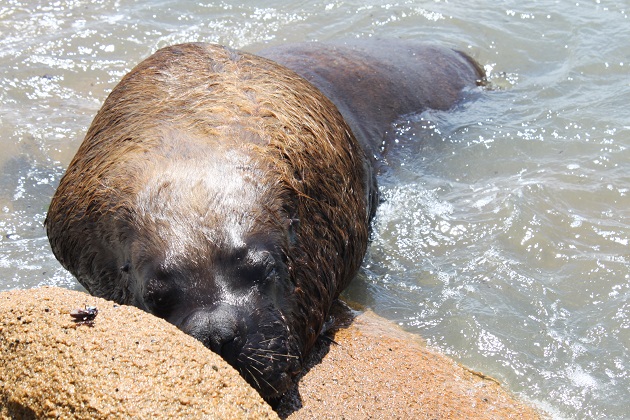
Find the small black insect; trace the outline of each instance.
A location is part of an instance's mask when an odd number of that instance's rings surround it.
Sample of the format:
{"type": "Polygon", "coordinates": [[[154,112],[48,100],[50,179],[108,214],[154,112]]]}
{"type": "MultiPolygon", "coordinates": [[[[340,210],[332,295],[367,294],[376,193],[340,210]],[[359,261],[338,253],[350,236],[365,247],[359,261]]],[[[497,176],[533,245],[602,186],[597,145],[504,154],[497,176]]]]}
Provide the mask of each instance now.
{"type": "Polygon", "coordinates": [[[92,326],[96,317],[98,314],[98,308],[94,306],[89,306],[85,305],[84,309],[80,308],[75,309],[70,312],[70,316],[72,317],[74,322],[80,325],[86,324],[87,325],[92,326]]]}

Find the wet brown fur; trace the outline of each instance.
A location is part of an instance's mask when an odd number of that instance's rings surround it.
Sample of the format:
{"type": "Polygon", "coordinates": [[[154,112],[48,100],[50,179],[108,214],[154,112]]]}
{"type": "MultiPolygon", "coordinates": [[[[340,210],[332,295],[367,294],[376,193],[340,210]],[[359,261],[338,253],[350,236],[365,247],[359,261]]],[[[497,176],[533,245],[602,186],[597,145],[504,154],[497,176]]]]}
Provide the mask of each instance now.
{"type": "MultiPolygon", "coordinates": [[[[202,166],[205,159],[215,159],[232,150],[237,150],[249,159],[261,184],[275,190],[266,206],[282,206],[294,201],[299,224],[289,266],[301,310],[295,323],[309,326],[303,345],[308,351],[318,335],[331,302],[348,283],[359,267],[367,246],[369,220],[374,210],[366,199],[370,185],[364,170],[364,154],[336,108],[318,90],[291,71],[266,59],[209,44],[187,44],[160,50],[129,73],[111,93],[96,117],[52,200],[46,224],[53,250],[60,261],[91,293],[123,303],[133,303],[133,295],[120,268],[126,263],[111,251],[128,240],[117,228],[119,218],[133,219],[137,210],[133,201],[148,178],[156,175],[172,159],[190,158],[202,166]],[[179,133],[194,133],[194,142],[187,136],[179,133]],[[177,131],[167,143],[170,130],[177,131]]],[[[265,224],[266,209],[261,208],[254,218],[265,224]]],[[[200,206],[207,205],[206,197],[197,197],[200,206]]]]}
{"type": "Polygon", "coordinates": [[[251,353],[239,355],[240,370],[259,390],[266,387],[266,397],[276,397],[286,389],[259,383],[273,377],[274,373],[263,374],[267,351],[276,367],[284,369],[281,387],[313,345],[322,328],[332,303],[357,272],[367,248],[370,221],[375,211],[377,194],[373,168],[384,134],[396,117],[431,107],[447,109],[457,101],[463,88],[474,85],[482,72],[470,58],[450,50],[420,47],[417,52],[405,48],[403,55],[383,43],[381,62],[371,57],[368,49],[356,55],[350,50],[310,46],[268,51],[269,57],[279,62],[216,45],[198,43],[177,45],[161,49],[127,74],[111,93],[94,120],[52,199],[45,225],[55,257],[94,295],[141,307],[178,324],[187,322],[183,312],[160,313],[158,302],[165,296],[182,296],[181,308],[210,308],[220,300],[222,274],[241,264],[238,253],[245,240],[260,238],[281,256],[280,269],[288,271],[288,284],[264,288],[253,281],[246,298],[251,306],[252,319],[263,324],[249,327],[267,339],[282,339],[278,347],[245,348],[251,353]]]}

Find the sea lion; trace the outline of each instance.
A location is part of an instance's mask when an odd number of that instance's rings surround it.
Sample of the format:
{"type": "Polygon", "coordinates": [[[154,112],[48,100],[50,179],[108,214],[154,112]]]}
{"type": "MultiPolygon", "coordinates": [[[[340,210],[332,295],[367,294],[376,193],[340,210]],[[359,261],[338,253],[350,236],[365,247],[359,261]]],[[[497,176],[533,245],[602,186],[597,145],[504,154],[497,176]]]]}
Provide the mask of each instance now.
{"type": "Polygon", "coordinates": [[[224,357],[269,401],[283,395],[300,369],[303,359],[322,330],[330,306],[355,275],[366,252],[370,222],[375,211],[378,196],[374,171],[384,133],[399,116],[429,108],[448,109],[456,103],[464,89],[474,86],[484,75],[471,58],[449,49],[419,44],[393,41],[343,45],[299,44],[262,51],[263,57],[212,44],[193,43],[170,46],[157,51],[127,74],[108,96],[65,173],[52,200],[45,223],[53,253],[90,293],[125,304],[135,305],[178,326],[224,357]]]}

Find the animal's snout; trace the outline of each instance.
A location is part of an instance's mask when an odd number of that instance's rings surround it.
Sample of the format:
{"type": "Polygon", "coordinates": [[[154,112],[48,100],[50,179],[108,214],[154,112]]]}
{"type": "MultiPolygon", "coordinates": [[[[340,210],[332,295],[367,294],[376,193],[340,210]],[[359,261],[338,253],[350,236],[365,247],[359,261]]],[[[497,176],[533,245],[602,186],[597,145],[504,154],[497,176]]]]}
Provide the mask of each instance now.
{"type": "Polygon", "coordinates": [[[207,347],[221,356],[230,363],[234,362],[239,353],[243,338],[246,334],[244,325],[239,321],[237,309],[229,305],[222,305],[209,309],[199,309],[186,316],[179,326],[182,331],[192,336],[200,341],[207,347]]]}

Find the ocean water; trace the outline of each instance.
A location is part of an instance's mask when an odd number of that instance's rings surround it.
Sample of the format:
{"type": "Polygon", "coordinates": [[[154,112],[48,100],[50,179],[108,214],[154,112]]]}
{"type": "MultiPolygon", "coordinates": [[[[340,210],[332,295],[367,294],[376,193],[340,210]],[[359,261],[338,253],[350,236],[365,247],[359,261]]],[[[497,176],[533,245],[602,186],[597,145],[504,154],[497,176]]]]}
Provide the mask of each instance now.
{"type": "Polygon", "coordinates": [[[372,242],[362,270],[344,296],[424,337],[429,344],[464,364],[498,379],[505,387],[559,419],[621,419],[630,417],[630,151],[630,3],[601,0],[525,2],[509,1],[266,1],[221,2],[100,0],[3,0],[0,10],[0,290],[50,285],[81,289],[52,256],[42,225],[50,198],[100,104],[122,75],[159,47],[186,41],[217,42],[254,52],[273,43],[377,37],[427,40],[465,50],[485,67],[493,88],[471,93],[472,98],[449,112],[430,111],[410,117],[392,127],[390,140],[396,145],[387,157],[388,165],[379,178],[384,200],[378,211],[372,242]]]}

